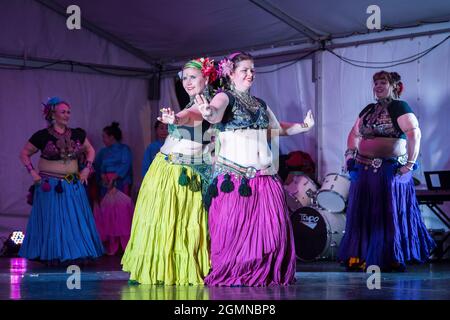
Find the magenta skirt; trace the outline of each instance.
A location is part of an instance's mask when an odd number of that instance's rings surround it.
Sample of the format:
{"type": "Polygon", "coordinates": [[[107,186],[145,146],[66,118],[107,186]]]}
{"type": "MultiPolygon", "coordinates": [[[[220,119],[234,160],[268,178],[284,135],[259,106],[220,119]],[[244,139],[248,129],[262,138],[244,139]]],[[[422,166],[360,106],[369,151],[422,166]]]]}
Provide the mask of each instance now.
{"type": "Polygon", "coordinates": [[[113,189],[108,191],[99,204],[94,206],[94,216],[98,232],[108,255],[112,255],[124,251],[128,243],[130,237],[134,208],[132,200],[128,195],[117,189],[113,189]]]}
{"type": "Polygon", "coordinates": [[[219,191],[224,178],[222,174],[217,177],[218,195],[212,201],[209,211],[209,229],[211,241],[211,272],[205,279],[205,284],[212,286],[262,286],[287,285],[295,282],[295,274],[296,260],[293,234],[284,191],[279,178],[275,176],[258,176],[248,181],[252,191],[250,196],[241,196],[238,191],[241,181],[232,175],[231,180],[235,188],[230,192],[219,191]]]}

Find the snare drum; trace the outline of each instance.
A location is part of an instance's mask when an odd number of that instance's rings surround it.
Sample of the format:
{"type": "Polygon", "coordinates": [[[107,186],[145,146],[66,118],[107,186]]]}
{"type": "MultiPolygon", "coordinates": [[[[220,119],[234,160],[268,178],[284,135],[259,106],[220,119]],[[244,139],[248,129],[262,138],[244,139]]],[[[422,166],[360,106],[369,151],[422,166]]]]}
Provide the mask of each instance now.
{"type": "Polygon", "coordinates": [[[318,191],[316,200],[320,207],[329,211],[330,212],[341,212],[345,209],[346,203],[348,197],[350,186],[350,180],[347,176],[340,174],[334,173],[330,173],[325,177],[322,185],[319,191],[318,191]]]}
{"type": "Polygon", "coordinates": [[[297,199],[299,203],[303,206],[308,206],[312,204],[312,200],[317,192],[318,188],[315,182],[310,178],[306,175],[302,173],[290,172],[286,180],[286,184],[284,185],[284,189],[293,197],[297,199]]]}
{"type": "Polygon", "coordinates": [[[336,260],[339,246],[345,231],[345,226],[346,222],[345,215],[340,213],[331,213],[322,209],[310,207],[303,207],[291,214],[291,220],[293,228],[296,255],[299,260],[307,262],[322,259],[336,260]]]}

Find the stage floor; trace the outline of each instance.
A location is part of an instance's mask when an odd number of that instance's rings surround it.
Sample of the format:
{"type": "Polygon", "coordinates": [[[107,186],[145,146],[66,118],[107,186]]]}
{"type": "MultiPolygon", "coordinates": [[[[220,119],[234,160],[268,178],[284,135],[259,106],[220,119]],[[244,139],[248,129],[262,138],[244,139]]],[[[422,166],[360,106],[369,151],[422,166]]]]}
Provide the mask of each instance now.
{"type": "Polygon", "coordinates": [[[81,267],[80,289],[69,289],[67,283],[71,273],[67,273],[67,269],[62,267],[46,267],[39,263],[27,261],[21,258],[0,258],[0,300],[20,299],[49,300],[143,300],[265,300],[269,299],[282,300],[358,300],[362,299],[401,300],[450,300],[450,261],[442,261],[421,265],[410,266],[405,273],[382,273],[380,279],[381,289],[369,289],[367,284],[370,274],[363,273],[345,272],[343,267],[334,262],[321,261],[312,263],[298,262],[296,275],[297,281],[295,285],[284,287],[269,287],[263,288],[241,287],[166,286],[128,285],[128,274],[121,271],[120,264],[120,257],[115,256],[111,257],[106,256],[86,266],[81,267]]]}

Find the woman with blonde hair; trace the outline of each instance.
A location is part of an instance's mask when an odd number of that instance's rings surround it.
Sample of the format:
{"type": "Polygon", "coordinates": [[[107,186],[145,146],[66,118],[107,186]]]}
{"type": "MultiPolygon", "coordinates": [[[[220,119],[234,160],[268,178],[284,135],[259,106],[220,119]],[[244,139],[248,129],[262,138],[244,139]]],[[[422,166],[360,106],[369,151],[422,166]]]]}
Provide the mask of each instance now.
{"type": "Polygon", "coordinates": [[[208,94],[208,84],[215,80],[216,72],[212,61],[207,58],[200,58],[187,62],[182,71],[182,83],[191,100],[184,110],[176,114],[171,110],[164,107],[160,121],[169,124],[169,134],[144,177],[139,193],[135,209],[130,240],[122,260],[123,270],[130,273],[130,280],[141,284],[192,285],[203,284],[203,280],[210,270],[209,250],[209,242],[207,230],[207,213],[203,205],[202,191],[208,183],[210,167],[208,141],[203,138],[209,126],[197,109],[192,107],[194,103],[194,97],[199,94],[208,94]]]}

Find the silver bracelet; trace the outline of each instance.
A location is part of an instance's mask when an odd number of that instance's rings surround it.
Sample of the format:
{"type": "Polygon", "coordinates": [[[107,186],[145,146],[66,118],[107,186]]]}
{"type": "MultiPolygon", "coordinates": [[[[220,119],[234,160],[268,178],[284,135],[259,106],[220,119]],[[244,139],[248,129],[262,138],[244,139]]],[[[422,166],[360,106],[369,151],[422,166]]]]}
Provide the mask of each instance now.
{"type": "Polygon", "coordinates": [[[404,133],[406,133],[410,131],[412,131],[420,128],[418,127],[411,127],[413,128],[409,128],[404,131],[404,133]]]}
{"type": "Polygon", "coordinates": [[[345,157],[349,156],[347,155],[352,155],[353,159],[356,155],[357,151],[356,149],[347,149],[345,152],[345,157]]]}
{"type": "Polygon", "coordinates": [[[32,174],[31,173],[34,169],[33,165],[31,162],[28,164],[23,166],[27,169],[28,173],[32,174]]]}
{"type": "Polygon", "coordinates": [[[212,113],[208,115],[203,115],[203,118],[206,120],[211,119],[213,117],[213,113],[212,113]]]}

